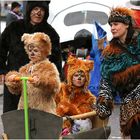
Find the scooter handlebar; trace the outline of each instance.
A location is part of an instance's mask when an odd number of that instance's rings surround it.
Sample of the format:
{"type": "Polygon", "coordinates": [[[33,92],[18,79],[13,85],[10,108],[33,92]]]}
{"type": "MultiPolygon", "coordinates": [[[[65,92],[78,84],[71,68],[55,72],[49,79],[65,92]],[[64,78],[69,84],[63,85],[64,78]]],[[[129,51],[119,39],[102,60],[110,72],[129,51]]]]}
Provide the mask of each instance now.
{"type": "Polygon", "coordinates": [[[14,81],[20,81],[20,77],[16,77],[15,76],[14,81]]]}
{"type": "Polygon", "coordinates": [[[16,76],[14,79],[15,81],[19,81],[24,79],[29,81],[33,81],[33,78],[31,77],[20,77],[16,76]]]}

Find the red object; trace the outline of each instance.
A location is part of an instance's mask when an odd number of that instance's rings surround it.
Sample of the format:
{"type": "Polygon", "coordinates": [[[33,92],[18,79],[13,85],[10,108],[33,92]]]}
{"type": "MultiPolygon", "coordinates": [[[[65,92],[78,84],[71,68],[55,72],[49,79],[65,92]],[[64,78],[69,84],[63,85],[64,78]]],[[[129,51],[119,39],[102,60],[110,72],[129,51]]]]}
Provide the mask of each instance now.
{"type": "Polygon", "coordinates": [[[65,136],[69,134],[70,134],[70,130],[68,128],[64,128],[62,131],[61,136],[65,136]]]}
{"type": "Polygon", "coordinates": [[[136,26],[139,27],[140,27],[140,10],[138,10],[132,9],[134,13],[134,19],[136,23],[136,26]]]}

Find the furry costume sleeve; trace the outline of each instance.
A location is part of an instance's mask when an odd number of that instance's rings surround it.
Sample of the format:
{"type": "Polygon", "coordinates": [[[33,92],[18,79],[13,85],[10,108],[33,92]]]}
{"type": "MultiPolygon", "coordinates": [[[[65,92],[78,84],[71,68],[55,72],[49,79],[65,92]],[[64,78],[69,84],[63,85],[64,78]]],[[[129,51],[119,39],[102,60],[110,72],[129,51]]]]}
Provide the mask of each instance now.
{"type": "Polygon", "coordinates": [[[21,76],[20,73],[19,73],[16,71],[11,71],[7,73],[5,77],[5,83],[9,90],[12,94],[17,94],[15,95],[21,94],[22,89],[22,85],[21,81],[14,81],[12,82],[8,81],[8,77],[12,75],[16,75],[20,77],[21,76]]]}
{"type": "Polygon", "coordinates": [[[69,115],[69,116],[73,114],[74,115],[79,114],[80,113],[78,109],[77,107],[76,109],[76,106],[72,104],[68,101],[68,98],[66,92],[66,85],[63,83],[61,83],[61,88],[59,92],[59,93],[56,94],[55,99],[57,106],[56,110],[57,114],[58,115],[62,116],[69,115]]]}
{"type": "MultiPolygon", "coordinates": [[[[29,76],[33,77],[36,76],[40,79],[39,80],[38,82],[33,84],[33,86],[37,87],[38,88],[39,88],[44,91],[44,94],[48,94],[47,93],[51,94],[51,96],[58,92],[60,88],[60,80],[58,71],[55,65],[49,61],[47,60],[44,61],[34,66],[34,68],[32,72],[29,76]]],[[[25,67],[23,67],[20,69],[20,73],[25,73],[29,70],[29,66],[25,67]]]]}
{"type": "Polygon", "coordinates": [[[56,111],[58,115],[63,116],[68,116],[80,114],[92,111],[93,110],[93,106],[96,102],[96,97],[94,95],[93,96],[89,90],[87,90],[87,91],[83,93],[80,91],[79,91],[75,93],[69,92],[68,87],[68,85],[64,84],[61,85],[61,89],[60,91],[56,96],[56,100],[57,106],[56,111]]]}
{"type": "Polygon", "coordinates": [[[113,97],[111,93],[112,93],[112,89],[110,87],[108,82],[104,79],[102,79],[101,82],[100,87],[100,91],[97,103],[97,107],[96,111],[99,116],[101,119],[105,119],[111,115],[113,107],[113,97]]]}

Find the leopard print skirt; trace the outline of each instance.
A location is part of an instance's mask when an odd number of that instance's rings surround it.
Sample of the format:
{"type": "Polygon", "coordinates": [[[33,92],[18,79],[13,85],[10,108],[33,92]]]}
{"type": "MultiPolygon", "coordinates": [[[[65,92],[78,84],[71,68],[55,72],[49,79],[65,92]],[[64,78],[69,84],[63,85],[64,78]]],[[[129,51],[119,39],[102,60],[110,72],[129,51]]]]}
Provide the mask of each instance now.
{"type": "Polygon", "coordinates": [[[130,100],[132,101],[128,101],[130,102],[126,104],[122,104],[120,108],[120,125],[121,131],[124,136],[128,136],[130,134],[129,130],[130,132],[131,125],[133,120],[136,120],[136,118],[140,118],[140,100],[130,100]]]}

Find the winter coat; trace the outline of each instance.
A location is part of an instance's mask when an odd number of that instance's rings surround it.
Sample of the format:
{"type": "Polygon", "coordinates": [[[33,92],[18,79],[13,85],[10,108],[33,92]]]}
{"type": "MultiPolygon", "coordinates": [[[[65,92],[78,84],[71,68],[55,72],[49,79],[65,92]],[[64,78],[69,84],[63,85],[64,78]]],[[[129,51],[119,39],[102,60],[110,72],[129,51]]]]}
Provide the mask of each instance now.
{"type": "Polygon", "coordinates": [[[9,12],[6,17],[6,26],[7,26],[12,22],[23,18],[22,15],[19,15],[12,11],[9,11],[9,12]]]}

